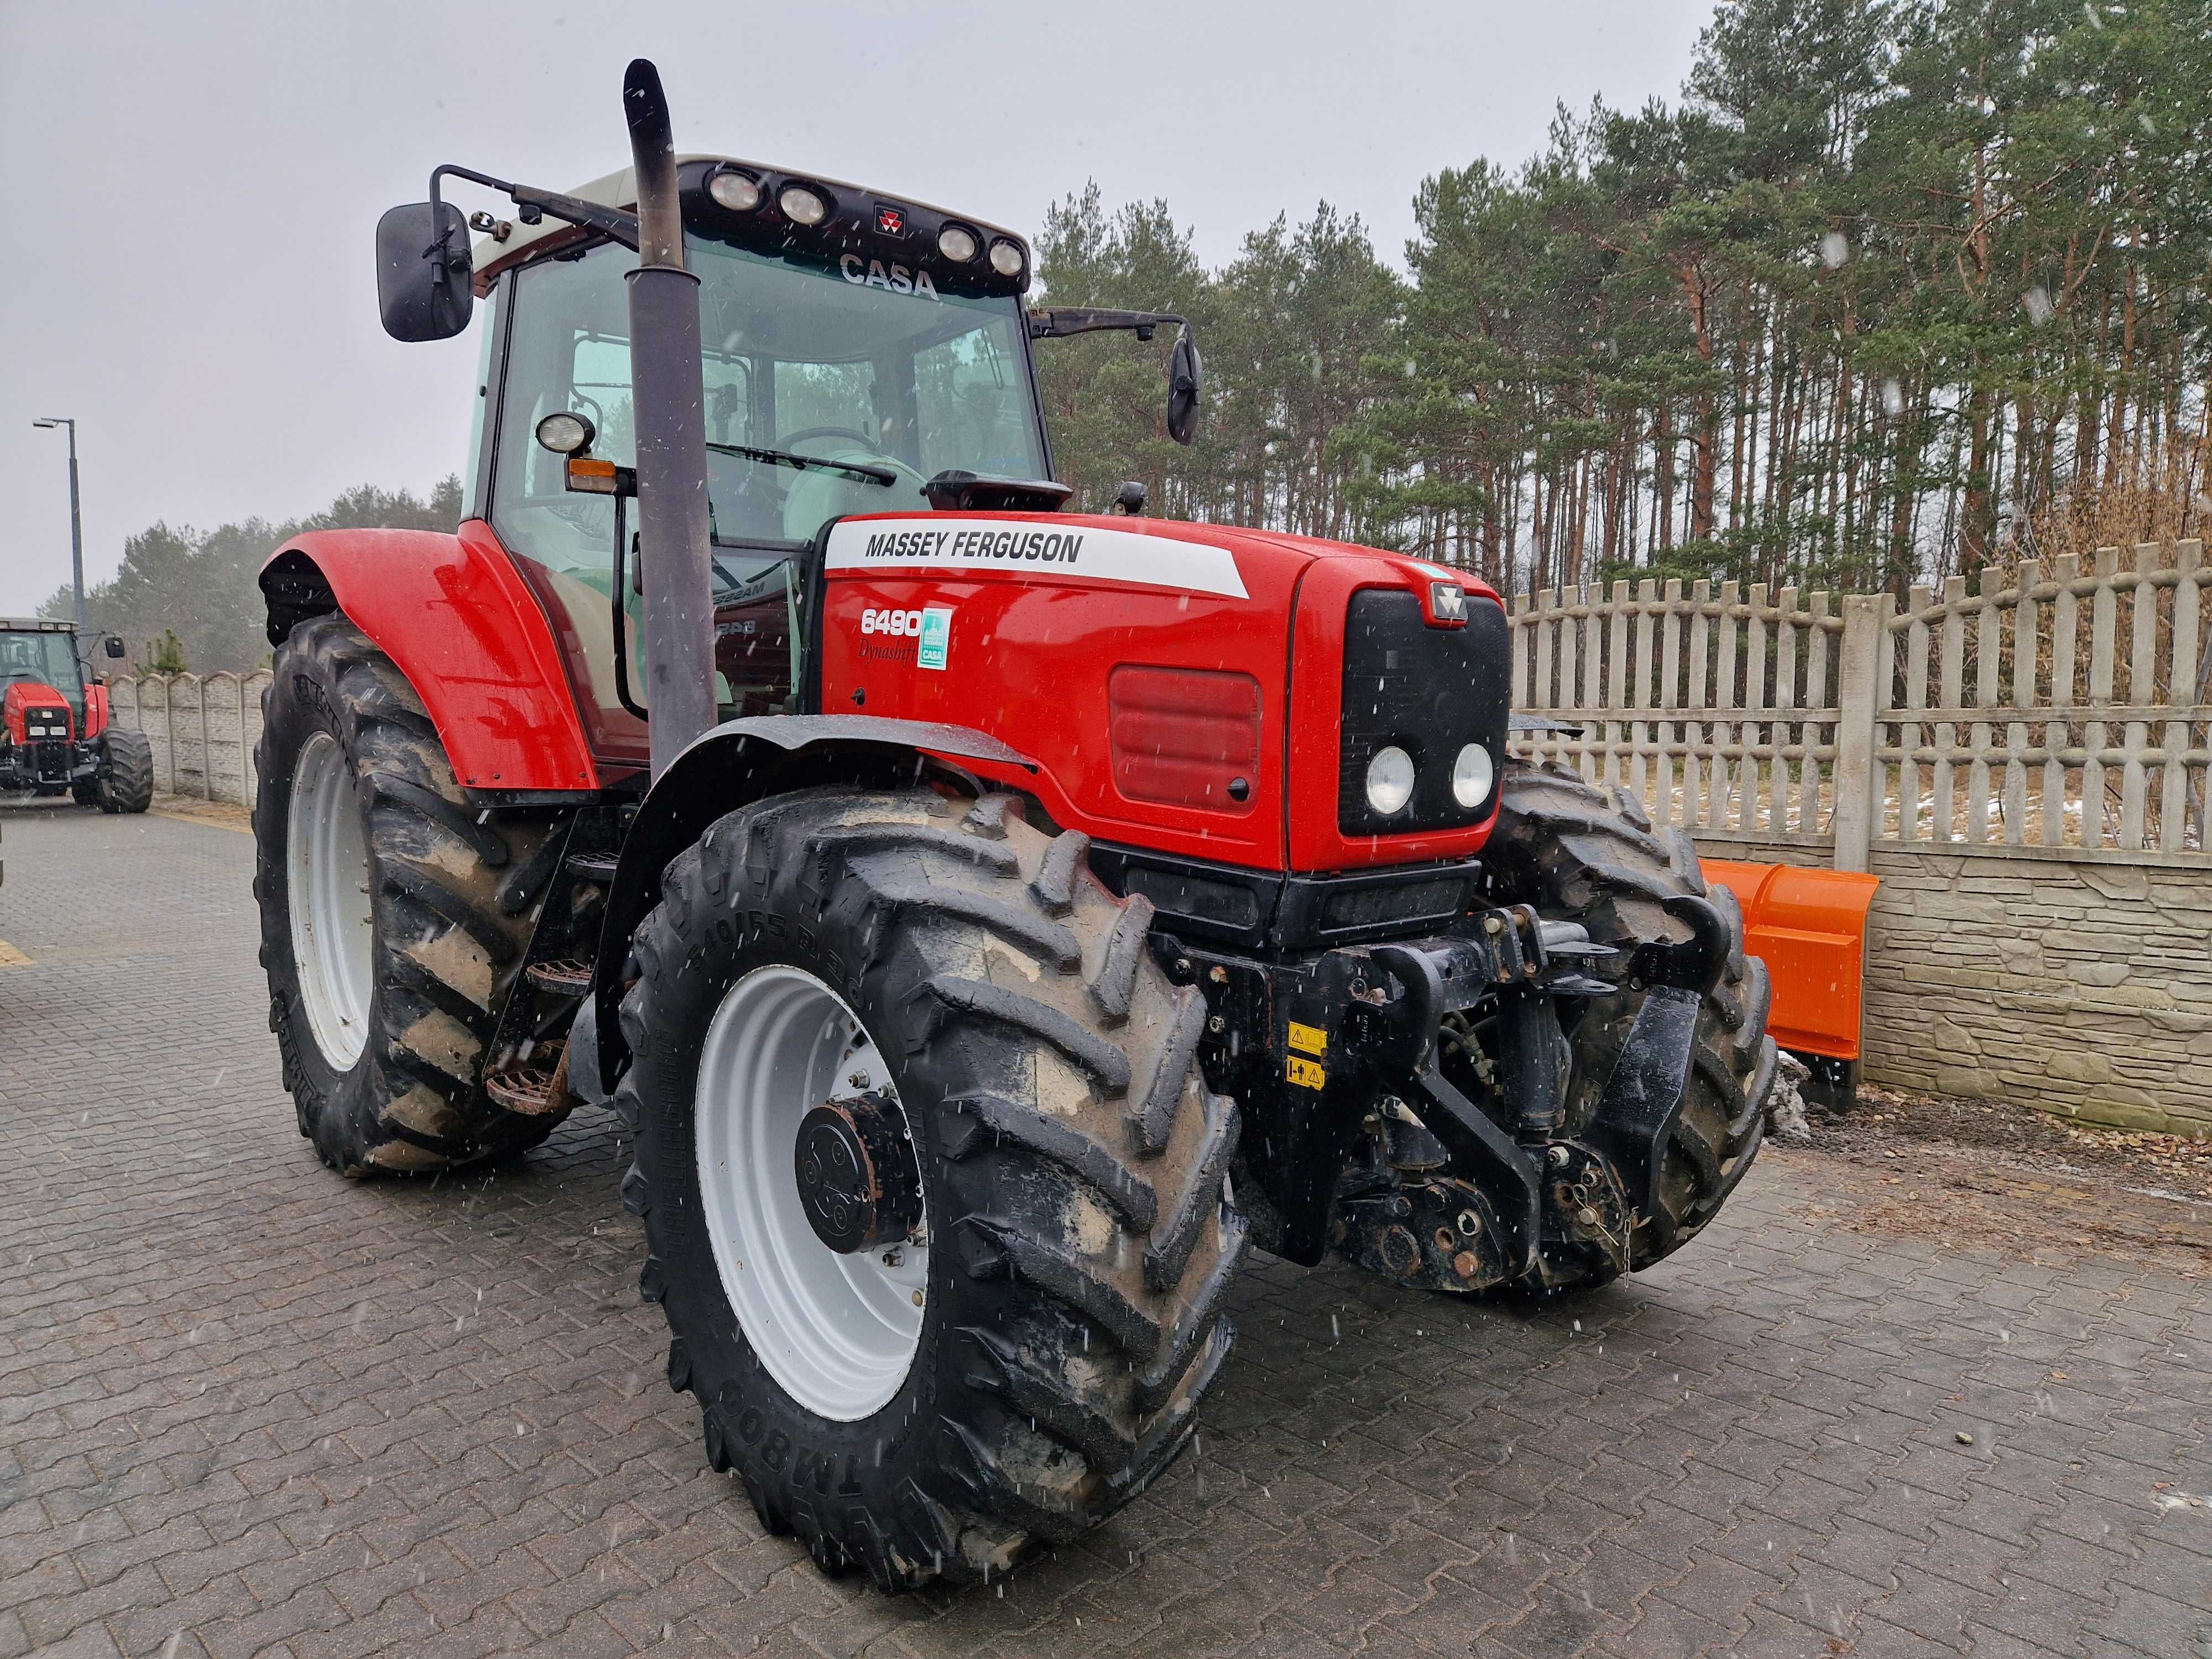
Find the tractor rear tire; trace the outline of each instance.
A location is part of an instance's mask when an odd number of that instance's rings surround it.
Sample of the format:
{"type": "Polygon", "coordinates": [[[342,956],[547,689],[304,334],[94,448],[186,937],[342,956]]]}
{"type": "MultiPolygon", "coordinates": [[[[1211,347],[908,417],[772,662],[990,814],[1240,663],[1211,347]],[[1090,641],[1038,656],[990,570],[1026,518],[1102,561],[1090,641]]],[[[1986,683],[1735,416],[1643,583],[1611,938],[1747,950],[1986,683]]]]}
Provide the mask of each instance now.
{"type": "MultiPolygon", "coordinates": [[[[659,902],[635,935],[635,981],[623,1001],[623,1029],[635,1060],[617,1091],[638,1145],[624,1197],[647,1231],[641,1293],[661,1305],[672,1334],[668,1381],[699,1400],[708,1462],[738,1474],[763,1527],[797,1534],[825,1571],[858,1566],[884,1590],[988,1579],[1036,1550],[1078,1536],[1143,1490],[1182,1449],[1235,1334],[1220,1309],[1249,1238],[1224,1182],[1238,1131],[1235,1104],[1207,1090],[1194,1060],[1206,1013],[1195,990],[1171,987],[1151,955],[1149,903],[1115,898],[1089,872],[1086,836],[1031,828],[1012,798],[810,789],[726,815],[666,866],[659,902]],[[922,1233],[840,1257],[804,1225],[763,1226],[730,1270],[717,1263],[744,1235],[709,1219],[735,1177],[707,1164],[744,1100],[757,1121],[781,1121],[830,1087],[869,1085],[851,1054],[880,1055],[920,1182],[922,1233]],[[890,1298],[908,1328],[861,1392],[833,1364],[790,1387],[799,1322],[754,1314],[779,1255],[853,1274],[902,1267],[915,1275],[890,1298]],[[718,1054],[731,1018],[761,984],[806,985],[833,1040],[827,1067],[776,1064],[799,1082],[748,1093],[718,1054]]],[[[794,1130],[749,1164],[792,1182],[794,1130]]],[[[771,1215],[773,1191],[750,1214],[771,1215]]]]}
{"type": "Polygon", "coordinates": [[[480,1086],[485,1049],[521,964],[550,872],[537,854],[557,827],[542,819],[491,821],[466,800],[423,703],[394,664],[341,614],[300,623],[276,655],[256,759],[260,785],[254,813],[262,948],[285,1086],[295,1102],[299,1127],[326,1164],[349,1176],[439,1170],[500,1158],[545,1139],[558,1116],[513,1115],[493,1103],[480,1086]],[[295,799],[304,766],[324,793],[295,799]],[[319,941],[343,935],[354,942],[351,954],[319,941]],[[338,850],[320,864],[315,845],[338,850]]]}
{"type": "MultiPolygon", "coordinates": [[[[1693,1042],[1692,1066],[1676,1127],[1664,1153],[1658,1193],[1662,1213],[1645,1218],[1630,1235],[1630,1267],[1638,1271],[1680,1248],[1707,1224],[1747,1168],[1764,1132],[1764,1106],[1777,1074],[1777,1046],[1765,1032],[1771,992],[1765,963],[1744,954],[1741,911],[1726,888],[1706,890],[1694,842],[1680,827],[1655,831],[1647,815],[1625,791],[1604,791],[1564,768],[1510,765],[1504,770],[1499,819],[1484,854],[1499,902],[1533,903],[1542,916],[1583,924],[1593,939],[1620,951],[1596,969],[1621,985],[1615,995],[1594,1000],[1569,1035],[1573,1066],[1569,1086],[1567,1125],[1570,1134],[1592,1113],[1649,992],[1627,980],[1631,951],[1641,942],[1680,940],[1688,931],[1660,907],[1670,895],[1693,895],[1711,902],[1726,927],[1727,955],[1717,981],[1704,995],[1693,1042]]],[[[1563,1285],[1554,1275],[1548,1288],[1590,1288],[1615,1276],[1592,1255],[1579,1257],[1580,1282],[1563,1285]]]]}
{"type": "Polygon", "coordinates": [[[134,814],[146,812],[153,799],[155,776],[150,739],[141,731],[110,726],[103,738],[104,762],[94,781],[94,799],[103,812],[110,814],[134,814]]]}

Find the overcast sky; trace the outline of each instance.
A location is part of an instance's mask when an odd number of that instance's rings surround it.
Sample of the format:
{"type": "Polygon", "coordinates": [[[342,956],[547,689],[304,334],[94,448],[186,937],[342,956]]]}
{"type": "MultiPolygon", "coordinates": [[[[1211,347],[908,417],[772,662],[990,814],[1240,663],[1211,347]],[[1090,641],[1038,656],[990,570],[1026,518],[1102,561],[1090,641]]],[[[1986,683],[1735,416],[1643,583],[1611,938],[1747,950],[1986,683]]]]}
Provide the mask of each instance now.
{"type": "Polygon", "coordinates": [[[1109,204],[1164,196],[1211,264],[1232,258],[1243,233],[1327,199],[1365,218],[1386,258],[1399,258],[1421,177],[1483,156],[1512,165],[1541,144],[1555,100],[1632,106],[1676,92],[1712,0],[1216,0],[1072,4],[1053,0],[963,0],[953,4],[585,4],[577,0],[113,3],[98,0],[0,0],[0,156],[11,205],[0,240],[0,614],[27,613],[70,574],[64,435],[30,428],[35,415],[78,418],[88,583],[113,573],[125,537],[158,520],[190,526],[309,512],[358,482],[421,490],[465,463],[475,338],[406,347],[386,339],[375,318],[370,234],[385,207],[422,197],[428,168],[443,160],[562,189],[626,162],[618,82],[629,57],[654,58],[671,94],[678,145],[817,170],[1033,232],[1048,204],[1096,177],[1109,204]]]}

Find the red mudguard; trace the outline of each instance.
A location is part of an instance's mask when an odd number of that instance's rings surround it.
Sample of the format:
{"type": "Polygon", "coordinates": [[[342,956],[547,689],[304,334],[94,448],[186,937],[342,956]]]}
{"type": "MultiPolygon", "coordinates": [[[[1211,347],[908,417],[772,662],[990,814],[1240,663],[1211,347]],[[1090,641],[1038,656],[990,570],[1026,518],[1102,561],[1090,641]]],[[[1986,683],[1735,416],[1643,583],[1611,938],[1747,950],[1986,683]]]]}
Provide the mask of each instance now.
{"type": "Polygon", "coordinates": [[[457,534],[385,529],[312,532],[287,543],[264,568],[264,583],[280,561],[304,559],[322,574],[341,611],[392,659],[424,702],[463,786],[494,791],[587,791],[599,786],[559,652],[544,613],[487,524],[470,520],[457,534]]]}
{"type": "Polygon", "coordinates": [[[1708,860],[1701,865],[1707,884],[1729,888],[1745,915],[1747,951],[1765,961],[1773,988],[1768,1032],[1784,1048],[1838,1060],[1856,1060],[1860,1055],[1863,951],[1867,915],[1879,879],[1871,874],[1708,860]]]}

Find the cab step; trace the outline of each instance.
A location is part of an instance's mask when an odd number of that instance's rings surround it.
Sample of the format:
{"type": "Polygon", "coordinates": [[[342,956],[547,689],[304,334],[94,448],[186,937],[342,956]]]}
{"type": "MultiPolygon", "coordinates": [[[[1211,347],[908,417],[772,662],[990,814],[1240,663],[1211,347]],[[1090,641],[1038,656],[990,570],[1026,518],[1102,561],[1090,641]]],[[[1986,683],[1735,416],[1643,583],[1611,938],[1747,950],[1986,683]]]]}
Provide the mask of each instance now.
{"type": "Polygon", "coordinates": [[[567,1102],[563,1075],[566,1054],[566,1042],[552,1042],[538,1045],[529,1061],[485,1075],[483,1086],[494,1103],[507,1112],[526,1115],[541,1115],[562,1108],[567,1102]]]}
{"type": "Polygon", "coordinates": [[[586,879],[604,884],[612,883],[619,863],[617,854],[592,852],[571,854],[567,860],[567,867],[574,874],[586,879]]]}
{"type": "Polygon", "coordinates": [[[539,989],[559,995],[579,997],[589,991],[593,971],[591,963],[574,957],[530,963],[526,969],[526,976],[531,984],[539,989]]]}

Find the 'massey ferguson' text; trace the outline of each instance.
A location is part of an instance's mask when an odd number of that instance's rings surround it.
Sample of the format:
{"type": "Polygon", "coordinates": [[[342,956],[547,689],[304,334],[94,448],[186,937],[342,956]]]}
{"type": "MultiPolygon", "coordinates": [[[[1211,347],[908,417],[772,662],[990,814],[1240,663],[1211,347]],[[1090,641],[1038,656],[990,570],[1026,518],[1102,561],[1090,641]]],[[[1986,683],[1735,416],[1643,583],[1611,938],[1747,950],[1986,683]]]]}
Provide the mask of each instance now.
{"type": "Polygon", "coordinates": [[[1016,529],[1003,530],[905,531],[870,534],[863,553],[863,558],[898,561],[945,560],[965,562],[1025,562],[1075,564],[1081,550],[1083,533],[1016,529]]]}

